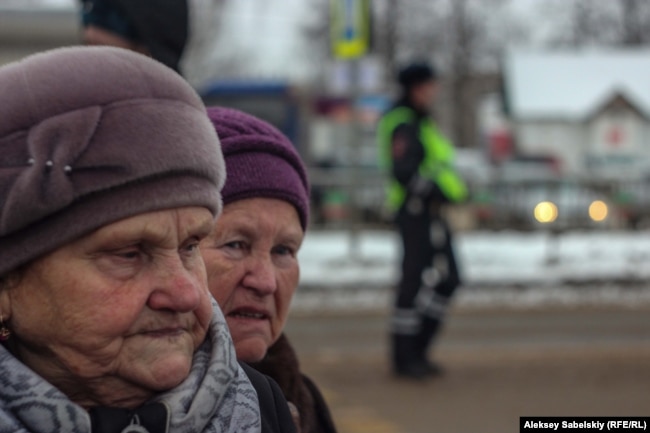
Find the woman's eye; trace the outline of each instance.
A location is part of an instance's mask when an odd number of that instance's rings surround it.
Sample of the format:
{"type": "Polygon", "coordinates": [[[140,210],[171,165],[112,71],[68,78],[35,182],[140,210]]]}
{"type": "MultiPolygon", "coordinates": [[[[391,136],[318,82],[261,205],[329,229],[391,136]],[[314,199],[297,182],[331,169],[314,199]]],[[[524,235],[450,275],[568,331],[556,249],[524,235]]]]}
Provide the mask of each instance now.
{"type": "Polygon", "coordinates": [[[132,260],[136,259],[140,257],[141,253],[140,249],[134,248],[130,248],[132,249],[122,250],[114,252],[114,255],[122,259],[131,260],[132,260]]]}
{"type": "Polygon", "coordinates": [[[244,242],[240,241],[231,241],[231,242],[224,243],[225,247],[232,249],[243,249],[246,247],[245,246],[244,242]]]}
{"type": "Polygon", "coordinates": [[[241,259],[246,257],[249,246],[245,241],[237,240],[222,243],[219,248],[225,257],[232,259],[241,259]]]}
{"type": "Polygon", "coordinates": [[[137,245],[106,251],[100,255],[98,263],[100,263],[108,269],[116,269],[131,268],[135,266],[139,266],[145,259],[145,252],[141,246],[137,245]]]}
{"type": "Polygon", "coordinates": [[[276,254],[284,256],[286,255],[293,256],[294,254],[294,249],[290,247],[283,245],[279,245],[273,248],[273,253],[276,254]]]}
{"type": "Polygon", "coordinates": [[[197,240],[192,240],[192,241],[183,246],[182,250],[187,253],[192,253],[198,250],[199,248],[200,242],[197,240]]]}

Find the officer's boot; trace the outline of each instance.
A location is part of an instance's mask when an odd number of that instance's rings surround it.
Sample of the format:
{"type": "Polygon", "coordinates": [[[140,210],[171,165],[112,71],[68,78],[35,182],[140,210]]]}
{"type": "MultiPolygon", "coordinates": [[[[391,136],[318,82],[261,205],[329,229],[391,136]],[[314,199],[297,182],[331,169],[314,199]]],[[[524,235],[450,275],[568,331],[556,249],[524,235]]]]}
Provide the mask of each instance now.
{"type": "Polygon", "coordinates": [[[428,373],[435,376],[440,376],[443,372],[442,367],[437,363],[430,361],[427,356],[430,347],[439,333],[443,323],[437,318],[424,317],[422,319],[420,331],[416,338],[415,346],[416,354],[420,361],[425,367],[428,373]]]}
{"type": "Polygon", "coordinates": [[[423,379],[430,374],[429,368],[427,366],[417,354],[417,335],[408,335],[392,334],[392,351],[393,373],[397,376],[415,379],[423,379]]]}

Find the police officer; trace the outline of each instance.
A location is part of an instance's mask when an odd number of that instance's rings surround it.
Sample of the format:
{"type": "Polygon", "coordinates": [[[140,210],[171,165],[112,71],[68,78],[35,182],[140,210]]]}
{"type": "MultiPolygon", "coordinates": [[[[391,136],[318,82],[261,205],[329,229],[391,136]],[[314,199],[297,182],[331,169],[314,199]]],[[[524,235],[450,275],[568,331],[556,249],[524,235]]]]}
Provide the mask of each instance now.
{"type": "Polygon", "coordinates": [[[440,132],[430,116],[429,108],[436,94],[438,86],[436,71],[427,63],[413,63],[400,70],[398,76],[402,96],[380,120],[378,131],[380,162],[390,175],[387,191],[387,205],[395,214],[395,222],[401,236],[403,251],[401,274],[390,324],[393,373],[398,376],[418,379],[441,374],[439,365],[427,360],[427,351],[441,327],[452,296],[460,281],[458,268],[452,245],[451,233],[441,211],[444,205],[465,199],[467,192],[465,184],[453,167],[454,147],[440,132]]]}

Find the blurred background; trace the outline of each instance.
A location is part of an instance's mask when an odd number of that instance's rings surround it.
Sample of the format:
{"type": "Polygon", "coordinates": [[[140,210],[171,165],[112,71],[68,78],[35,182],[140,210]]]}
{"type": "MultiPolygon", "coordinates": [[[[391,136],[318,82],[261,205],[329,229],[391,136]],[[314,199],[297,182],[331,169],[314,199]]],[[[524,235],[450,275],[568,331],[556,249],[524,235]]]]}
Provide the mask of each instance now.
{"type": "MultiPolygon", "coordinates": [[[[650,382],[650,292],[646,286],[650,265],[650,0],[254,0],[211,0],[211,18],[195,41],[210,61],[199,65],[202,79],[192,82],[207,104],[234,106],[270,121],[288,135],[309,166],[312,185],[313,220],[301,254],[301,288],[294,299],[289,331],[305,367],[324,388],[341,432],[517,432],[519,415],[650,415],[646,389],[650,382]],[[415,58],[433,61],[442,74],[441,93],[433,108],[437,122],[457,147],[457,165],[470,187],[470,200],[449,210],[465,280],[440,348],[440,357],[451,366],[449,376],[433,384],[410,386],[388,380],[384,342],[392,286],[398,275],[399,244],[383,206],[384,177],[378,168],[375,139],[376,122],[396,94],[395,73],[398,67],[415,58]],[[349,22],[340,10],[350,4],[361,5],[364,12],[349,22]]],[[[73,0],[0,0],[0,66],[38,51],[81,43],[81,3],[73,0]]]]}
{"type": "MultiPolygon", "coordinates": [[[[351,35],[336,34],[333,3],[327,0],[285,0],[245,2],[213,0],[214,14],[203,40],[211,58],[196,86],[207,103],[237,106],[267,119],[288,134],[311,167],[314,190],[314,228],[383,225],[383,176],[378,172],[375,143],[375,122],[394,94],[395,69],[416,57],[433,61],[443,74],[443,91],[434,108],[438,123],[458,148],[458,164],[471,186],[471,201],[455,210],[458,229],[617,228],[639,229],[648,225],[647,212],[650,200],[645,183],[650,179],[650,88],[645,80],[650,72],[650,4],[644,0],[595,1],[585,0],[433,0],[419,1],[375,0],[368,2],[370,35],[367,50],[353,59],[336,54],[336,43],[351,35]]],[[[69,0],[1,0],[0,5],[0,64],[15,60],[33,52],[80,42],[80,2],[69,0]]]]}

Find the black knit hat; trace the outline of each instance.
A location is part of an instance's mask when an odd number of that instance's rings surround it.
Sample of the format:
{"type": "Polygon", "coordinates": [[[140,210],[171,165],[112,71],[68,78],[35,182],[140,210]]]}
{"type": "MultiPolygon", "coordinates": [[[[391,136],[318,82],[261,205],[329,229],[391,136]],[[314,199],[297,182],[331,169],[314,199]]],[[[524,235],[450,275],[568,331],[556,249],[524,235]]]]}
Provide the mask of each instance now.
{"type": "Polygon", "coordinates": [[[91,25],[96,26],[117,34],[134,43],[141,44],[146,47],[153,58],[180,73],[180,59],[187,43],[189,32],[189,13],[186,1],[134,0],[81,0],[82,6],[81,22],[84,27],[91,25]]]}
{"type": "Polygon", "coordinates": [[[414,62],[400,69],[398,73],[398,81],[401,86],[407,89],[427,81],[437,79],[437,73],[433,67],[433,66],[425,62],[414,62]]]}

